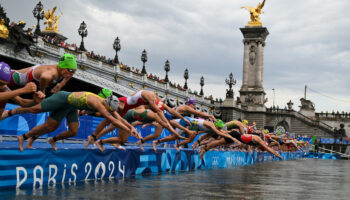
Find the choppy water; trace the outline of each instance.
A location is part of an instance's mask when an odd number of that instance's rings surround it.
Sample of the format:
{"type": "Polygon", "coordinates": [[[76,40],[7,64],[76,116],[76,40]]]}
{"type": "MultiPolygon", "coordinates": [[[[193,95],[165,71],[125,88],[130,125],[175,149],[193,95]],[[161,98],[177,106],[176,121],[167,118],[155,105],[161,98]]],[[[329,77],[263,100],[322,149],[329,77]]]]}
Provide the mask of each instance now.
{"type": "Polygon", "coordinates": [[[307,160],[298,160],[266,163],[250,166],[244,166],[228,169],[222,169],[202,170],[190,172],[176,173],[157,175],[121,180],[97,182],[79,183],[70,186],[66,185],[64,186],[60,185],[53,188],[47,188],[34,190],[27,190],[4,192],[0,193],[1,199],[113,199],[140,199],[144,200],[153,199],[328,199],[350,199],[350,161],[346,160],[322,160],[311,159],[307,160]]]}

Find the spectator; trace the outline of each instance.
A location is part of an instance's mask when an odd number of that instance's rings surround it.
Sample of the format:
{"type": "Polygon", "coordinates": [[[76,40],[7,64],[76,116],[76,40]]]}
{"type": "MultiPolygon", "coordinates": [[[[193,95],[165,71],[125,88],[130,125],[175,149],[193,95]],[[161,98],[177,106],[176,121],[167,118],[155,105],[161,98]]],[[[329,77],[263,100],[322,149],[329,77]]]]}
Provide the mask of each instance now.
{"type": "Polygon", "coordinates": [[[333,132],[334,136],[334,142],[335,144],[338,136],[338,130],[336,126],[334,129],[334,134],[333,132]]]}
{"type": "Polygon", "coordinates": [[[344,127],[344,124],[340,124],[340,129],[338,131],[339,137],[341,138],[341,142],[342,142],[346,139],[346,135],[344,127]]]}

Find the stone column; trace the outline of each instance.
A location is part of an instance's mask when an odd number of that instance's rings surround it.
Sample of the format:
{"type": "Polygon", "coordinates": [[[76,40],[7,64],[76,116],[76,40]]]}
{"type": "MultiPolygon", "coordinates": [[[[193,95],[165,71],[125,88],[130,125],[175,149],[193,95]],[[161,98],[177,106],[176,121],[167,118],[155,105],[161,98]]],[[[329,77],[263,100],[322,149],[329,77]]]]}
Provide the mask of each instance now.
{"type": "Polygon", "coordinates": [[[264,52],[265,42],[266,38],[269,33],[266,27],[258,26],[253,27],[248,26],[240,29],[244,37],[243,41],[244,45],[243,71],[242,86],[240,90],[240,95],[241,105],[243,109],[251,111],[265,111],[264,103],[266,102],[265,98],[265,94],[263,86],[263,80],[264,58],[264,52]]]}

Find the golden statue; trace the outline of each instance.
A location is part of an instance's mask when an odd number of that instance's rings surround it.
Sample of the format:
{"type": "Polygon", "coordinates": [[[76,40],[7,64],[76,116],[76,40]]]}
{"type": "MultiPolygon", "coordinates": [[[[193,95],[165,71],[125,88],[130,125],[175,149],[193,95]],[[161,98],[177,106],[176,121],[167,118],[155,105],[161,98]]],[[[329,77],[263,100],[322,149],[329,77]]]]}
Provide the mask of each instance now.
{"type": "Polygon", "coordinates": [[[1,19],[0,22],[0,37],[3,38],[7,38],[9,34],[9,31],[5,24],[5,20],[3,19],[1,19]]]}
{"type": "Polygon", "coordinates": [[[47,20],[43,23],[48,25],[45,29],[45,31],[51,31],[58,32],[59,34],[58,26],[58,22],[59,18],[63,15],[61,14],[60,16],[56,15],[54,15],[55,12],[57,7],[56,6],[51,10],[53,11],[48,10],[48,12],[45,12],[44,10],[44,14],[46,19],[47,20]]]}
{"type": "Polygon", "coordinates": [[[265,3],[265,0],[262,1],[264,2],[258,4],[258,5],[256,8],[254,7],[245,6],[240,8],[244,8],[247,9],[250,13],[250,17],[251,21],[249,21],[247,26],[262,26],[262,22],[260,22],[260,17],[259,17],[262,12],[263,14],[262,9],[265,3]]]}

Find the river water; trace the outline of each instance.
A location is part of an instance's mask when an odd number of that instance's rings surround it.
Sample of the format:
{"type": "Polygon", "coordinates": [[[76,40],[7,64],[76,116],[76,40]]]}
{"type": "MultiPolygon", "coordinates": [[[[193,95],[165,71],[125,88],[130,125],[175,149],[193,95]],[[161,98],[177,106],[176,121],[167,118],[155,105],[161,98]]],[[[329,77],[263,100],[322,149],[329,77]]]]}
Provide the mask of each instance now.
{"type": "Polygon", "coordinates": [[[309,159],[305,160],[298,160],[264,163],[258,164],[251,166],[241,166],[237,168],[201,170],[189,172],[173,173],[168,173],[159,175],[145,176],[140,176],[123,180],[81,182],[74,185],[58,185],[53,188],[47,188],[32,190],[25,190],[2,192],[0,193],[1,199],[115,199],[140,199],[144,200],[163,199],[328,199],[350,199],[350,161],[346,160],[326,160],[309,159]]]}

